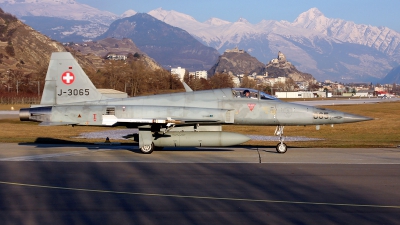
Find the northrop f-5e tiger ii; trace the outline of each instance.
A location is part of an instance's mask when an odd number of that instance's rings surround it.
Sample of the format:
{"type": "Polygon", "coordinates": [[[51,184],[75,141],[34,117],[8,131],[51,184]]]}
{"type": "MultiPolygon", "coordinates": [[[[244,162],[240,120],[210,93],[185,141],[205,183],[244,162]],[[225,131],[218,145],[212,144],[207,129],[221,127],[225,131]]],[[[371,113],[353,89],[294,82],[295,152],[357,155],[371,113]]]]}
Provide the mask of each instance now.
{"type": "Polygon", "coordinates": [[[46,77],[45,85],[40,105],[33,106],[20,110],[20,121],[39,121],[40,125],[105,126],[124,126],[130,128],[138,128],[137,140],[141,152],[149,154],[156,150],[171,146],[212,147],[237,145],[250,140],[247,136],[236,133],[222,131],[221,125],[226,124],[254,125],[263,126],[277,126],[275,134],[279,136],[279,142],[276,148],[277,153],[284,153],[288,150],[283,137],[283,126],[336,124],[357,122],[371,120],[371,118],[315,107],[285,102],[258,90],[239,88],[229,88],[197,91],[193,91],[184,83],[187,92],[123,98],[109,98],[99,93],[93,84],[72,55],[68,52],[57,52],[52,54],[46,77]]]}

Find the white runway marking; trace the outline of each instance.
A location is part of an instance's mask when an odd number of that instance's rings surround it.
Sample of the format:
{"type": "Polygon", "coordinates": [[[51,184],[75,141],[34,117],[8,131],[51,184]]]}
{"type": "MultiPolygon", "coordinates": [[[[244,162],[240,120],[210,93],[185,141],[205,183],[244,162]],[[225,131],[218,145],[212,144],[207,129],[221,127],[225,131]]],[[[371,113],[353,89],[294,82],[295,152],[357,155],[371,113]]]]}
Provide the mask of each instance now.
{"type": "Polygon", "coordinates": [[[0,181],[0,184],[7,185],[38,188],[51,189],[65,190],[79,192],[92,192],[102,194],[113,194],[132,195],[154,197],[181,198],[192,199],[204,199],[209,200],[230,201],[253,202],[257,202],[279,204],[289,204],[312,205],[320,205],[340,207],[357,207],[380,208],[385,208],[400,209],[400,205],[359,204],[349,203],[342,203],[320,202],[294,201],[277,200],[261,199],[255,199],[228,197],[203,196],[187,195],[169,194],[136,192],[118,191],[109,190],[91,189],[79,188],[65,187],[55,186],[41,185],[22,183],[0,181]]]}

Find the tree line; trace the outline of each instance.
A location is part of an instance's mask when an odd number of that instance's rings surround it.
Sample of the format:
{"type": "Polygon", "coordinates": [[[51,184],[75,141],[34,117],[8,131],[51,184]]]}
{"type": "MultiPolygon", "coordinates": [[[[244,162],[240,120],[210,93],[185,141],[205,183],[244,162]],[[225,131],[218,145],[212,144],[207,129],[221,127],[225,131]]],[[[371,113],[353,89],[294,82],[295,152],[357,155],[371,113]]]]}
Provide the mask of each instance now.
{"type": "MultiPolygon", "coordinates": [[[[104,67],[96,71],[83,68],[86,73],[97,88],[113,89],[125,92],[132,97],[141,95],[165,93],[183,91],[184,88],[178,76],[165,69],[149,70],[144,62],[138,56],[134,57],[132,56],[125,60],[106,60],[104,67]]],[[[1,80],[0,92],[1,96],[37,96],[41,94],[43,90],[47,71],[47,67],[42,67],[31,73],[25,73],[21,70],[17,69],[14,70],[10,69],[0,74],[0,82],[1,80]]],[[[184,79],[193,90],[202,90],[229,87],[235,86],[228,74],[217,74],[209,79],[195,79],[186,75],[184,79]]]]}
{"type": "MultiPolygon", "coordinates": [[[[143,95],[167,93],[183,91],[184,88],[177,75],[173,74],[168,70],[163,69],[149,70],[145,62],[137,55],[129,54],[127,60],[106,60],[104,67],[96,71],[83,69],[97,88],[113,89],[125,92],[131,97],[143,95]]],[[[2,96],[18,95],[21,96],[40,96],[43,89],[47,67],[41,67],[35,72],[26,74],[19,70],[9,70],[1,75],[2,84],[0,88],[0,92],[2,96]]],[[[203,90],[235,87],[232,77],[226,73],[216,73],[208,79],[191,77],[187,71],[183,79],[194,91],[203,90]]],[[[272,86],[258,82],[245,75],[241,80],[240,87],[257,89],[273,95],[276,91],[293,91],[296,87],[296,83],[291,79],[287,79],[287,83],[277,83],[272,86]]]]}

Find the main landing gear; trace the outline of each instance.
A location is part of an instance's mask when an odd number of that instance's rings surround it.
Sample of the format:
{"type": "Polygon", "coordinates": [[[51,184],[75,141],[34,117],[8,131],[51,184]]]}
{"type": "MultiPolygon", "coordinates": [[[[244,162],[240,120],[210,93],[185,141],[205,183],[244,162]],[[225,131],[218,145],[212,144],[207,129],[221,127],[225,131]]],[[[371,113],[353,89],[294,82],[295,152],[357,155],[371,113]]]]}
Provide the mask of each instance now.
{"type": "Polygon", "coordinates": [[[144,126],[139,127],[139,145],[140,151],[144,154],[151,154],[155,149],[155,145],[154,147],[153,140],[152,127],[148,125],[144,126]]]}
{"type": "Polygon", "coordinates": [[[154,150],[158,151],[163,150],[164,147],[156,146],[154,146],[154,143],[149,144],[151,145],[145,145],[141,147],[140,146],[140,151],[144,154],[151,154],[154,150]]]}
{"type": "Polygon", "coordinates": [[[284,142],[283,132],[284,128],[284,126],[282,126],[278,125],[275,131],[275,135],[279,136],[279,141],[281,142],[277,144],[276,149],[277,152],[282,154],[286,152],[287,150],[287,146],[284,142]]]}
{"type": "Polygon", "coordinates": [[[144,146],[140,147],[140,151],[145,154],[151,154],[155,148],[154,149],[154,144],[152,143],[149,145],[142,145],[144,146]]]}
{"type": "MultiPolygon", "coordinates": [[[[155,126],[145,125],[147,126],[143,126],[139,127],[139,137],[138,135],[139,143],[139,147],[140,151],[144,154],[150,154],[155,150],[161,150],[164,148],[160,146],[155,146],[153,142],[154,139],[153,134],[155,132],[159,132],[161,127],[155,126]]],[[[168,131],[173,128],[170,128],[166,130],[168,131]]]]}

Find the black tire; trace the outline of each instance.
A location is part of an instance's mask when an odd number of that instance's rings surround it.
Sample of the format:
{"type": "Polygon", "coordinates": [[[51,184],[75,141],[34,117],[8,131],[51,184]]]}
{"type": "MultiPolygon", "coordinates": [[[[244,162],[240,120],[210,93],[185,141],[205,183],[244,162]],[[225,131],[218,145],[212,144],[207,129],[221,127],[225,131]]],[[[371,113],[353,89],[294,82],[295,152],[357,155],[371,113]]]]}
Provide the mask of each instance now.
{"type": "Polygon", "coordinates": [[[276,150],[277,152],[282,154],[286,152],[287,150],[287,145],[284,143],[278,143],[277,147],[276,145],[276,150]]]}
{"type": "Polygon", "coordinates": [[[151,154],[154,150],[154,145],[153,143],[150,145],[145,145],[140,148],[140,151],[144,154],[151,154]]]}

